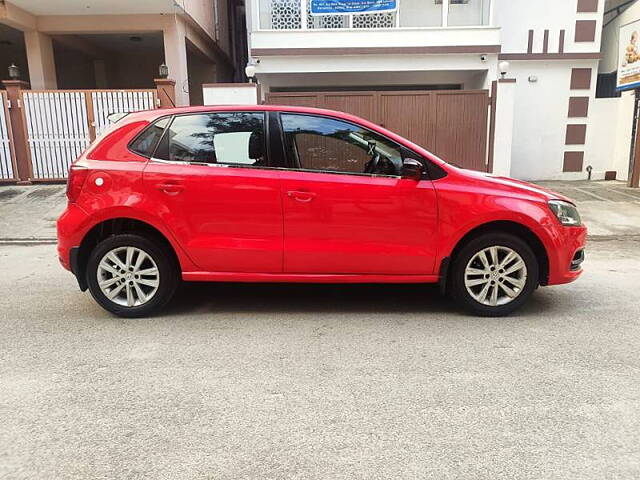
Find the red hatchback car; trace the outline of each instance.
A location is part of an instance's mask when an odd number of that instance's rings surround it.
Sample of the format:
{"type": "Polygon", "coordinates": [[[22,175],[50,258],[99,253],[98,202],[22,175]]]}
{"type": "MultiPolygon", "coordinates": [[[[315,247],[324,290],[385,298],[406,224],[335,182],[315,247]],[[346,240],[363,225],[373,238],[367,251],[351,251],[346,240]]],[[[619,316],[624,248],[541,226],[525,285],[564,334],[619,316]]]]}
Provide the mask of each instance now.
{"type": "Polygon", "coordinates": [[[483,316],[505,316],[523,304],[539,285],[563,284],[575,280],[582,272],[586,231],[574,204],[563,196],[520,181],[464,170],[446,163],[419,146],[371,122],[344,113],[309,108],[278,106],[226,106],[181,108],[133,113],[118,121],[71,166],[68,182],[68,207],[58,221],[58,251],[61,264],[74,273],[82,291],[88,288],[96,301],[109,312],[126,317],[144,316],[159,310],[171,299],[180,280],[195,281],[348,283],[437,283],[470,311],[483,316]]]}

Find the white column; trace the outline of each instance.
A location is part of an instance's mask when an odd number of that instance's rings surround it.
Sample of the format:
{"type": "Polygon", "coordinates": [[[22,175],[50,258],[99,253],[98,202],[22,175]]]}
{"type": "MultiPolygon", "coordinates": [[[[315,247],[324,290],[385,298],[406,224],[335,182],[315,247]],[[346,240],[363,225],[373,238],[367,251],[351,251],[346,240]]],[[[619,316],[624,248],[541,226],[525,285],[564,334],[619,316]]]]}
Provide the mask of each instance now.
{"type": "Polygon", "coordinates": [[[494,159],[493,164],[493,174],[501,176],[511,176],[512,147],[514,116],[514,109],[516,89],[517,84],[510,78],[505,81],[498,81],[497,85],[495,127],[494,159]]]}
{"type": "Polygon", "coordinates": [[[51,37],[34,30],[24,32],[25,43],[29,72],[30,85],[32,89],[57,89],[57,84],[55,62],[52,42],[51,37]]]}
{"type": "Polygon", "coordinates": [[[450,0],[443,0],[442,5],[442,26],[447,28],[448,24],[448,18],[449,10],[450,0]]]}
{"type": "Polygon", "coordinates": [[[183,21],[178,17],[171,17],[169,22],[165,26],[163,32],[165,62],[168,67],[169,73],[169,78],[175,80],[176,84],[175,86],[176,106],[182,106],[189,105],[187,53],[186,48],[186,29],[183,21]]]}
{"type": "Polygon", "coordinates": [[[301,16],[301,29],[307,29],[308,27],[308,14],[307,7],[308,9],[308,4],[307,0],[300,0],[301,16]]]}

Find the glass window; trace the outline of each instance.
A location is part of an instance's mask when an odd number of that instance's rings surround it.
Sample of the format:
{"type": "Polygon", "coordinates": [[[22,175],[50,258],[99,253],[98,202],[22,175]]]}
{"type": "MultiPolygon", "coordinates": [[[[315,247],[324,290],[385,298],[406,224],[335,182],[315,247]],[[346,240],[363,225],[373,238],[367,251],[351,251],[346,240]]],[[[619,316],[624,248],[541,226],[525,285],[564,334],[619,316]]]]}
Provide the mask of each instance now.
{"type": "Polygon", "coordinates": [[[360,174],[399,175],[402,167],[402,156],[400,148],[393,142],[369,130],[355,124],[326,117],[296,114],[282,114],[281,117],[288,156],[296,161],[301,169],[360,174]]]}
{"type": "Polygon", "coordinates": [[[400,17],[399,22],[399,27],[438,27],[442,26],[442,17],[443,7],[442,0],[429,1],[421,0],[399,0],[398,7],[398,13],[400,17]]]}
{"type": "Polygon", "coordinates": [[[213,164],[223,164],[257,166],[266,166],[264,127],[264,114],[260,112],[223,112],[176,116],[155,156],[166,160],[213,164]]]}
{"type": "Polygon", "coordinates": [[[131,150],[143,156],[150,158],[153,154],[159,139],[160,139],[164,130],[169,122],[169,117],[165,117],[157,121],[148,127],[137,137],[133,141],[130,145],[131,150]]]}
{"type": "Polygon", "coordinates": [[[448,26],[477,26],[489,24],[490,4],[491,0],[450,0],[448,16],[448,26]]]}

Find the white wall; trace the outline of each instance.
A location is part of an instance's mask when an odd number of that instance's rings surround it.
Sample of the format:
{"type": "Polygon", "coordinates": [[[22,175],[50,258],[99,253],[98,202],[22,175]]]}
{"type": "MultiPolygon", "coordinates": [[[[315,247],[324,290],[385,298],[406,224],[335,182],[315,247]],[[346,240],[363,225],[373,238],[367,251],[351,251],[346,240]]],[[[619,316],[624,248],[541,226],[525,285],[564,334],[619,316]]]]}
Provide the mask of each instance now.
{"type": "Polygon", "coordinates": [[[528,180],[585,178],[587,174],[563,173],[564,151],[582,151],[586,146],[565,146],[566,130],[567,123],[578,124],[587,123],[587,140],[598,134],[591,124],[594,114],[592,109],[586,119],[568,119],[569,96],[589,96],[593,106],[594,91],[570,91],[571,68],[593,68],[592,86],[596,81],[597,61],[516,61],[512,62],[509,75],[517,79],[513,136],[513,151],[511,175],[516,178],[528,180]],[[527,79],[532,75],[537,76],[537,82],[532,83],[527,79]]]}
{"type": "Polygon", "coordinates": [[[544,30],[549,30],[549,52],[554,53],[558,52],[560,30],[565,30],[565,52],[596,52],[600,50],[600,41],[602,26],[602,15],[604,11],[604,0],[599,0],[599,13],[577,13],[577,0],[494,0],[494,25],[501,27],[502,45],[502,53],[522,53],[527,52],[528,42],[528,33],[530,29],[534,30],[534,53],[542,52],[544,30]],[[574,42],[576,20],[597,20],[595,42],[578,43],[574,42]]]}
{"type": "Polygon", "coordinates": [[[616,171],[616,178],[620,180],[627,180],[628,176],[633,119],[634,97],[633,93],[627,92],[620,98],[608,98],[596,99],[591,107],[592,119],[592,128],[598,134],[589,136],[585,159],[585,167],[590,164],[594,169],[594,178],[602,178],[605,171],[616,171]]]}
{"type": "Polygon", "coordinates": [[[260,82],[263,92],[268,88],[277,87],[299,88],[303,87],[308,89],[338,87],[361,87],[368,88],[414,85],[418,86],[431,85],[463,85],[463,89],[479,89],[486,88],[485,83],[487,75],[487,70],[474,70],[472,71],[431,71],[427,72],[415,71],[371,72],[351,72],[337,73],[331,72],[319,73],[315,72],[305,73],[267,74],[260,76],[260,82]]]}
{"type": "Polygon", "coordinates": [[[207,85],[203,85],[203,105],[257,105],[258,101],[256,84],[237,84],[233,85],[225,84],[211,84],[207,85]]]}

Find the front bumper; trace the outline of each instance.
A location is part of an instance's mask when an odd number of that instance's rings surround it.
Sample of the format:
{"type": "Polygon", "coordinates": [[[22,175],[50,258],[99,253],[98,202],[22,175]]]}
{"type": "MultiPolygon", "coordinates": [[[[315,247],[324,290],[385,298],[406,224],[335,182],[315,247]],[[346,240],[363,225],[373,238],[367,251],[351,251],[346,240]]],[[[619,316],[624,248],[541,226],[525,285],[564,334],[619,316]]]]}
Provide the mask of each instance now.
{"type": "Polygon", "coordinates": [[[570,283],[576,280],[582,273],[582,263],[585,257],[585,250],[587,235],[587,229],[585,226],[569,227],[558,224],[550,227],[545,228],[538,232],[540,237],[545,245],[549,262],[549,266],[547,285],[554,285],[570,283]]]}

